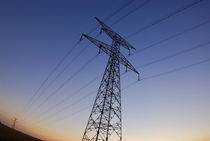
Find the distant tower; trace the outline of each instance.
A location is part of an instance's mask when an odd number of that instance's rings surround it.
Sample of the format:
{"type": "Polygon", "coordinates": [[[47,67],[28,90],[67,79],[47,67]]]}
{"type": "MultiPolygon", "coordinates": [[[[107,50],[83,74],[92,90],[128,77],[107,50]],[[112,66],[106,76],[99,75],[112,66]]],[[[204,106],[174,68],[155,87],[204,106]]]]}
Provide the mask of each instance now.
{"type": "Polygon", "coordinates": [[[15,125],[16,125],[17,118],[14,118],[12,126],[13,129],[15,129],[15,125]]]}
{"type": "Polygon", "coordinates": [[[97,18],[96,19],[102,27],[101,30],[107,34],[112,40],[112,45],[105,44],[105,43],[91,37],[85,34],[82,35],[81,40],[83,36],[84,37],[91,41],[94,44],[101,50],[106,53],[109,57],[107,65],[97,94],[90,116],[83,136],[82,141],[122,141],[122,127],[121,104],[121,97],[120,74],[120,64],[121,64],[133,71],[139,75],[139,73],[124,56],[120,51],[120,46],[122,46],[130,51],[130,49],[136,49],[131,45],[124,39],[104,23],[97,18]]]}

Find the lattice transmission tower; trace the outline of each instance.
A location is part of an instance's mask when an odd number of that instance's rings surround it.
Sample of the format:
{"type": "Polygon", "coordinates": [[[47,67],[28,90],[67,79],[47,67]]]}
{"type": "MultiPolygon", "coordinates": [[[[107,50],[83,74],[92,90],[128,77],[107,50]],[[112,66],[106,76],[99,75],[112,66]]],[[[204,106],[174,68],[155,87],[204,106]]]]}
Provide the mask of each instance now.
{"type": "Polygon", "coordinates": [[[17,118],[14,118],[12,126],[12,127],[14,130],[16,125],[17,119],[17,118]]]}
{"type": "Polygon", "coordinates": [[[124,47],[130,51],[130,50],[135,48],[103,22],[97,18],[96,19],[101,26],[101,31],[105,32],[112,40],[112,45],[109,45],[103,42],[89,36],[85,34],[82,34],[81,39],[86,38],[98,47],[100,51],[105,52],[109,57],[103,77],[96,97],[92,109],[85,131],[83,136],[82,141],[122,141],[122,128],[121,105],[121,96],[120,73],[120,64],[124,65],[125,67],[133,71],[138,74],[138,80],[139,78],[139,73],[131,64],[126,58],[120,51],[120,46],[124,47]]]}

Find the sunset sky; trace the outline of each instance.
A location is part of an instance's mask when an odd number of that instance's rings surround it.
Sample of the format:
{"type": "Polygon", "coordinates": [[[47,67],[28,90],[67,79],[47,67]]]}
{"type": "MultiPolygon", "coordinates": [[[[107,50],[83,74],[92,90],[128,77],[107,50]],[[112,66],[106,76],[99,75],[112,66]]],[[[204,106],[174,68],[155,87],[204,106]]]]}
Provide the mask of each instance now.
{"type": "MultiPolygon", "coordinates": [[[[120,34],[136,48],[128,59],[139,71],[142,81],[137,82],[137,75],[130,71],[121,76],[122,96],[123,141],[210,141],[210,13],[210,0],[89,0],[6,0],[0,0],[0,121],[10,126],[15,116],[18,120],[15,128],[21,131],[47,141],[81,141],[96,94],[107,62],[108,56],[104,53],[97,55],[98,51],[97,47],[92,44],[88,46],[89,42],[86,38],[75,46],[83,32],[95,38],[100,31],[98,24],[94,17],[98,17],[120,34]],[[56,69],[54,69],[69,50],[73,50],[56,69]]],[[[110,40],[104,32],[97,38],[111,45],[110,40]]],[[[127,49],[121,48],[122,53],[127,56],[127,49]]],[[[125,68],[121,65],[121,73],[125,73],[125,68]]]]}

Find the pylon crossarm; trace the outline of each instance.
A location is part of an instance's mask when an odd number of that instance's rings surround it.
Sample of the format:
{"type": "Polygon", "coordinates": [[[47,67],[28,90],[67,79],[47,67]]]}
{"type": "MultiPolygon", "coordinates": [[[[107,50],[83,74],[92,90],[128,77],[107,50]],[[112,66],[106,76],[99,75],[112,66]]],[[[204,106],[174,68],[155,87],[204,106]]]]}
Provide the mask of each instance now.
{"type": "Polygon", "coordinates": [[[127,68],[128,68],[134,72],[138,74],[140,73],[133,67],[133,66],[125,57],[123,54],[119,53],[119,59],[120,63],[126,67],[127,68]]]}
{"type": "MultiPolygon", "coordinates": [[[[83,34],[81,35],[85,37],[98,47],[108,55],[110,56],[112,54],[111,47],[111,46],[103,42],[89,36],[85,34],[83,34]]],[[[127,68],[128,68],[138,74],[139,74],[139,73],[126,58],[123,54],[119,52],[118,55],[119,55],[119,59],[120,63],[126,67],[127,68]]]]}
{"type": "Polygon", "coordinates": [[[100,50],[104,51],[107,55],[111,55],[111,46],[103,42],[93,38],[85,34],[83,34],[81,35],[87,38],[87,39],[97,46],[100,50]]]}
{"type": "Polygon", "coordinates": [[[102,27],[101,30],[105,32],[110,38],[116,42],[117,42],[122,46],[129,50],[132,49],[136,49],[122,37],[108,26],[103,22],[96,17],[96,19],[102,27]]]}

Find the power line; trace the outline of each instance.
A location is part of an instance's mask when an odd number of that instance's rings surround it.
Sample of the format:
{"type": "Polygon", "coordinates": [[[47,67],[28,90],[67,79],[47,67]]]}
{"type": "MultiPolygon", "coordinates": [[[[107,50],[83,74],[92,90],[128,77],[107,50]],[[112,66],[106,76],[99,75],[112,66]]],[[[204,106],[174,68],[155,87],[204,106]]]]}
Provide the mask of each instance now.
{"type": "Polygon", "coordinates": [[[90,44],[87,45],[78,52],[78,54],[76,54],[72,60],[58,73],[55,77],[46,87],[43,91],[45,91],[59,78],[70,66],[72,64],[76,61],[79,57],[80,56],[83,54],[90,44]]]}
{"type": "MultiPolygon", "coordinates": [[[[204,0],[200,0],[198,1],[197,1],[185,6],[185,7],[178,9],[162,18],[159,19],[146,26],[135,32],[135,34],[138,32],[140,32],[160,22],[167,19],[168,18],[172,16],[185,10],[186,9],[191,7],[195,5],[196,4],[200,3],[200,2],[204,0]]],[[[32,97],[31,99],[33,99],[36,94],[37,96],[37,94],[46,82],[55,71],[63,62],[72,51],[73,51],[77,44],[68,52],[67,53],[62,59],[56,66],[53,70],[47,77],[43,82],[39,88],[36,92],[32,97]]],[[[121,17],[120,19],[122,19],[122,17],[125,17],[130,14],[136,11],[136,10],[144,5],[150,1],[145,1],[143,4],[136,8],[131,11],[125,15],[121,17]]],[[[120,8],[124,8],[126,7],[125,5],[122,7],[120,8]]],[[[128,35],[129,38],[132,35],[128,35]]],[[[118,19],[117,21],[119,22],[120,20],[118,19]]],[[[112,24],[118,23],[116,22],[112,24]]],[[[133,32],[133,34],[132,37],[134,34],[133,32]]],[[[61,74],[60,72],[59,75],[61,74]]],[[[114,13],[113,15],[115,15],[114,13]]],[[[111,15],[110,17],[112,17],[111,15]]],[[[57,80],[57,77],[56,78],[57,80]]]]}
{"type": "MultiPolygon", "coordinates": [[[[57,111],[56,112],[49,115],[47,116],[54,117],[56,115],[57,115],[62,112],[71,107],[76,105],[77,104],[78,104],[83,101],[83,100],[88,98],[89,97],[94,95],[92,94],[94,94],[98,91],[94,90],[96,91],[93,91],[87,94],[74,102],[68,105],[57,111]]],[[[37,122],[40,122],[46,119],[51,120],[47,117],[43,118],[39,121],[37,122]]]]}
{"type": "MultiPolygon", "coordinates": [[[[209,41],[205,43],[202,43],[193,47],[186,49],[180,51],[175,53],[161,58],[156,60],[152,61],[149,62],[144,64],[137,67],[135,68],[141,68],[152,65],[171,58],[176,57],[176,56],[184,54],[199,48],[204,47],[210,43],[210,41],[209,41]]],[[[182,34],[186,32],[187,31],[191,31],[191,30],[199,27],[210,22],[210,20],[208,20],[198,25],[192,27],[179,33],[180,34],[176,34],[176,35],[180,35],[182,32],[182,34]]],[[[70,99],[72,97],[71,95],[69,96],[61,101],[61,102],[58,103],[48,109],[42,114],[47,114],[45,113],[49,112],[50,109],[52,109],[57,106],[62,104],[64,102],[70,99]]],[[[82,89],[87,88],[85,87],[89,86],[90,83],[92,83],[100,77],[102,75],[100,75],[98,76],[89,82],[88,85],[85,86],[80,89],[82,89]]],[[[173,37],[175,37],[174,35],[169,37],[171,38],[170,39],[173,37]]],[[[74,95],[78,93],[77,91],[75,94],[74,92],[74,95]]],[[[162,44],[163,39],[161,42],[162,44]]],[[[169,39],[168,37],[167,39],[169,39]]],[[[164,41],[166,41],[165,39],[164,41]]],[[[159,41],[158,43],[160,43],[159,41]]],[[[155,45],[154,43],[153,45],[155,45]]],[[[64,109],[66,109],[65,107],[64,109]]]]}
{"type": "MultiPolygon", "coordinates": [[[[184,54],[196,49],[203,47],[204,47],[210,44],[210,41],[204,43],[202,43],[193,47],[183,50],[167,56],[161,58],[153,61],[149,62],[137,67],[138,69],[141,68],[146,67],[152,65],[156,63],[158,63],[165,60],[169,59],[173,57],[177,57],[176,56],[184,54]]],[[[75,102],[70,104],[71,105],[66,105],[68,106],[64,107],[56,112],[50,115],[50,117],[51,117],[58,114],[59,113],[60,113],[65,110],[77,104],[83,100],[91,96],[90,94],[94,92],[92,92],[88,94],[81,98],[75,102]]],[[[135,81],[131,83],[127,86],[122,89],[122,90],[126,89],[126,88],[131,86],[138,82],[139,81],[135,81]]]]}
{"type": "MultiPolygon", "coordinates": [[[[78,110],[74,112],[67,116],[70,117],[71,117],[80,113],[92,107],[94,105],[90,104],[92,105],[89,105],[78,110]]],[[[66,118],[68,117],[63,117],[63,118],[55,120],[55,122],[57,122],[61,121],[66,118]]]]}
{"type": "MultiPolygon", "coordinates": [[[[54,73],[61,65],[66,59],[73,51],[75,49],[79,42],[77,42],[63,57],[57,64],[54,69],[50,72],[46,78],[41,84],[40,86],[34,94],[30,99],[28,103],[26,104],[30,106],[31,104],[32,106],[31,101],[32,103],[35,96],[36,98],[36,96],[39,92],[41,89],[46,83],[49,79],[54,73]]],[[[122,10],[126,7],[134,2],[136,0],[131,0],[129,1],[124,4],[119,8],[111,14],[104,19],[107,20],[111,18],[122,10]]],[[[61,71],[63,72],[68,68],[69,64],[72,64],[70,63],[61,71]]],[[[96,27],[89,32],[90,33],[97,29],[98,26],[96,27]]],[[[57,75],[54,81],[58,78],[57,77],[58,77],[63,73],[60,73],[57,75]]],[[[39,94],[38,99],[40,98],[41,94],[39,94]]],[[[48,88],[51,84],[46,87],[48,88]]],[[[88,46],[91,44],[86,45],[88,46]]],[[[73,62],[72,60],[71,62],[73,62]]],[[[27,105],[26,107],[28,107],[27,105]]]]}
{"type": "MultiPolygon", "coordinates": [[[[197,1],[197,3],[198,3],[198,2],[197,1]]],[[[194,4],[193,3],[193,5],[194,5],[194,4]]]]}
{"type": "MultiPolygon", "coordinates": [[[[64,99],[60,101],[54,105],[52,106],[47,109],[42,113],[39,115],[45,115],[52,109],[53,109],[58,106],[62,104],[67,101],[73,97],[81,91],[89,86],[103,75],[101,74],[99,75],[93,79],[83,86],[77,90],[71,95],[69,95],[64,99]]],[[[67,108],[62,108],[65,109],[67,108]]],[[[69,107],[68,105],[67,107],[69,107]]]]}
{"type": "MultiPolygon", "coordinates": [[[[210,41],[204,43],[202,43],[190,48],[182,50],[173,54],[166,56],[156,60],[152,61],[149,62],[144,64],[137,67],[136,66],[137,69],[145,67],[158,63],[162,61],[164,61],[177,56],[187,53],[196,49],[198,49],[206,46],[210,44],[210,41]]],[[[135,83],[136,83],[136,81],[132,82],[135,83]]]]}
{"type": "Polygon", "coordinates": [[[151,0],[147,0],[145,1],[139,5],[135,8],[130,11],[124,15],[122,16],[117,20],[110,25],[111,27],[119,22],[125,18],[138,10],[148,4],[151,0]]]}
{"type": "Polygon", "coordinates": [[[111,14],[109,16],[105,17],[103,21],[108,21],[106,20],[110,19],[122,10],[132,4],[135,0],[131,0],[129,1],[124,4],[119,8],[111,14]]]}
{"type": "MultiPolygon", "coordinates": [[[[76,61],[76,58],[77,60],[79,56],[83,53],[84,53],[84,52],[88,47],[90,44],[87,44],[85,47],[80,50],[68,64],[63,68],[61,72],[59,72],[53,80],[49,83],[48,84],[42,91],[42,92],[39,93],[38,97],[37,97],[31,102],[31,106],[27,107],[29,111],[29,109],[30,109],[33,104],[34,106],[34,103],[38,100],[39,100],[43,93],[44,92],[62,75],[62,72],[63,74],[65,70],[67,70],[70,65],[75,61],[76,61]]],[[[25,112],[26,114],[28,113],[26,112],[25,112]]],[[[40,106],[42,105],[41,103],[40,106]]]]}
{"type": "Polygon", "coordinates": [[[139,68],[137,69],[144,67],[157,63],[162,62],[160,61],[165,61],[166,60],[177,56],[180,55],[187,53],[196,49],[204,47],[210,44],[210,41],[204,43],[202,43],[193,47],[186,49],[180,51],[175,53],[161,58],[150,62],[148,63],[146,63],[135,68],[139,68]]]}
{"type": "MultiPolygon", "coordinates": [[[[110,25],[110,27],[111,27],[116,24],[123,20],[123,19],[127,17],[138,10],[143,7],[151,1],[152,0],[147,0],[145,1],[135,8],[130,11],[124,15],[122,16],[110,25]]],[[[90,34],[100,26],[98,25],[96,26],[91,30],[86,34],[90,34]]],[[[123,7],[122,5],[123,9],[129,5],[136,0],[131,0],[131,2],[126,3],[123,7]]],[[[107,21],[109,19],[107,18],[106,17],[104,21],[107,21]]],[[[113,17],[115,14],[110,16],[108,17],[113,17]]],[[[122,9],[118,10],[115,11],[121,11],[122,9]]]]}
{"type": "Polygon", "coordinates": [[[89,60],[81,67],[79,67],[81,68],[77,71],[70,77],[66,80],[52,93],[45,98],[36,108],[37,109],[38,109],[44,104],[53,96],[61,89],[70,81],[79,73],[83,70],[84,70],[84,68],[88,66],[97,56],[97,55],[93,57],[89,60]]]}
{"type": "Polygon", "coordinates": [[[158,19],[143,27],[132,33],[125,37],[127,38],[131,38],[131,37],[136,35],[145,30],[165,20],[166,20],[171,17],[177,14],[182,12],[187,9],[190,8],[195,5],[198,4],[204,0],[200,0],[193,2],[189,4],[174,11],[173,12],[166,15],[165,16],[158,19]]]}
{"type": "MultiPolygon", "coordinates": [[[[85,109],[89,108],[90,107],[86,107],[85,109]]],[[[133,83],[132,84],[132,85],[136,83],[137,82],[133,83]]],[[[82,111],[84,110],[79,111],[81,112],[82,111]]],[[[75,112],[78,113],[79,113],[79,112],[75,112]]],[[[74,115],[76,114],[71,114],[74,115]]],[[[91,104],[90,106],[92,106],[91,104]]],[[[170,73],[171,73],[171,72],[170,71],[170,73]]],[[[161,74],[161,76],[162,76],[162,75],[161,74]]],[[[145,78],[144,77],[144,79],[145,79],[145,78]]]]}
{"type": "MultiPolygon", "coordinates": [[[[31,97],[29,101],[27,102],[26,106],[27,108],[31,106],[34,100],[34,99],[38,94],[41,89],[46,83],[49,79],[61,65],[66,59],[73,51],[77,46],[79,43],[78,41],[70,50],[66,53],[56,65],[53,69],[47,76],[41,84],[40,86],[36,91],[31,97]]],[[[28,111],[23,112],[25,113],[28,111]]],[[[40,97],[40,96],[41,95],[37,96],[40,97]]]]}
{"type": "MultiPolygon", "coordinates": [[[[119,22],[123,19],[125,18],[136,11],[144,6],[150,2],[152,0],[147,0],[134,9],[130,11],[121,17],[116,21],[112,24],[112,26],[119,22]]],[[[48,85],[46,89],[50,87],[48,86],[52,86],[51,85],[63,72],[67,69],[69,65],[68,65],[62,70],[64,71],[61,71],[49,85],[48,85]]],[[[112,17],[113,16],[115,16],[113,15],[111,16],[109,16],[105,19],[108,19],[112,17]]],[[[127,3],[123,6],[124,9],[127,5],[128,7],[127,3]]],[[[121,7],[120,10],[116,10],[118,11],[123,10],[121,8],[123,7],[121,7]]],[[[89,43],[86,47],[90,45],[89,43]]],[[[131,1],[133,2],[134,0],[131,1]]],[[[95,27],[94,30],[96,29],[95,27]]],[[[131,4],[130,2],[129,4],[131,4]]]]}
{"type": "MultiPolygon", "coordinates": [[[[178,33],[172,35],[162,40],[156,42],[150,45],[145,47],[130,55],[131,56],[135,54],[145,50],[153,47],[157,45],[165,42],[174,38],[182,35],[193,30],[194,30],[207,24],[210,23],[210,20],[207,20],[201,23],[186,29],[178,33]]],[[[186,53],[195,49],[205,46],[209,44],[209,42],[205,42],[207,43],[203,43],[191,48],[184,50],[181,51],[171,55],[167,56],[164,57],[154,61],[147,63],[137,67],[138,68],[148,66],[148,65],[156,63],[170,58],[177,56],[181,54],[186,53]]]]}
{"type": "Polygon", "coordinates": [[[142,80],[146,80],[158,77],[172,73],[180,71],[186,69],[196,66],[202,64],[206,63],[210,61],[210,57],[209,59],[207,59],[200,61],[199,62],[188,65],[182,67],[176,68],[175,69],[164,72],[157,74],[149,76],[142,78],[142,80]]]}
{"type": "Polygon", "coordinates": [[[191,31],[203,26],[209,23],[210,23],[210,20],[207,20],[199,24],[186,29],[182,31],[172,35],[166,38],[156,42],[150,45],[146,46],[145,47],[138,50],[130,55],[131,56],[140,52],[144,51],[157,45],[165,42],[175,38],[184,34],[191,31]]]}
{"type": "Polygon", "coordinates": [[[210,58],[194,63],[190,64],[191,65],[187,65],[180,67],[178,67],[174,69],[167,71],[152,75],[144,77],[139,81],[137,81],[133,82],[126,86],[126,89],[134,85],[139,82],[144,81],[142,80],[147,80],[159,77],[173,73],[187,69],[193,67],[206,63],[210,62],[210,58]]]}
{"type": "MultiPolygon", "coordinates": [[[[145,78],[144,77],[144,79],[145,79],[145,78]]],[[[149,79],[150,79],[150,78],[149,77],[149,79]]]]}
{"type": "MultiPolygon", "coordinates": [[[[203,43],[196,46],[192,47],[188,49],[183,50],[167,56],[161,58],[153,61],[149,62],[137,67],[138,68],[146,67],[147,66],[163,61],[177,56],[191,51],[205,46],[209,44],[209,42],[205,42],[207,43],[203,43]]],[[[168,40],[183,34],[197,28],[202,26],[210,22],[210,20],[208,20],[200,24],[196,25],[181,32],[177,34],[175,34],[163,40],[159,41],[156,43],[151,45],[144,48],[143,49],[149,48],[156,45],[164,42],[168,40]]]]}
{"type": "MultiPolygon", "coordinates": [[[[111,14],[105,17],[104,20],[105,21],[109,20],[110,19],[122,10],[134,2],[136,0],[131,0],[127,2],[120,7],[111,14]]],[[[88,34],[90,34],[96,30],[99,26],[99,24],[97,24],[94,28],[89,31],[88,34]]]]}
{"type": "MultiPolygon", "coordinates": [[[[152,0],[147,0],[144,2],[134,9],[133,9],[121,17],[116,21],[114,23],[113,22],[111,26],[115,25],[116,24],[126,17],[133,13],[144,6],[152,0]]],[[[123,9],[135,1],[136,0],[131,0],[129,1],[121,6],[121,7],[114,12],[112,12],[114,13],[110,15],[105,18],[105,20],[107,20],[111,18],[118,13],[123,9]]],[[[64,70],[56,76],[55,81],[63,72],[64,71],[65,71],[66,68],[68,68],[69,64],[64,68],[64,70]]],[[[92,29],[89,33],[89,34],[95,30],[96,30],[96,29],[98,26],[96,28],[92,29]]],[[[51,83],[50,84],[51,86],[51,83]]]]}
{"type": "Polygon", "coordinates": [[[67,107],[64,107],[60,110],[56,111],[56,112],[51,114],[50,117],[52,118],[46,117],[42,118],[37,122],[35,123],[40,123],[46,119],[49,121],[49,120],[53,119],[54,116],[57,115],[63,111],[79,103],[83,100],[91,96],[96,92],[98,92],[96,90],[88,93],[84,96],[77,100],[73,103],[70,103],[72,104],[65,106],[67,107]]]}
{"type": "MultiPolygon", "coordinates": [[[[175,57],[189,52],[199,48],[204,47],[209,44],[210,44],[210,41],[209,41],[205,43],[202,43],[193,47],[186,49],[180,51],[170,55],[166,56],[163,57],[153,61],[151,61],[147,63],[141,65],[135,68],[137,68],[137,69],[149,66],[153,64],[155,64],[169,59],[175,57]]],[[[129,71],[128,69],[127,73],[129,71]]],[[[124,72],[123,74],[125,74],[124,72]]]]}
{"type": "MultiPolygon", "coordinates": [[[[136,11],[144,6],[150,2],[152,0],[147,0],[141,4],[134,9],[133,9],[121,17],[113,23],[112,23],[111,27],[112,26],[116,24],[121,21],[121,20],[125,18],[136,11]]],[[[133,0],[129,1],[128,3],[126,3],[120,8],[114,12],[115,13],[111,15],[104,19],[106,20],[114,16],[115,14],[116,13],[122,10],[122,8],[125,8],[126,7],[133,2],[135,1],[133,0]]],[[[96,77],[102,76],[100,75],[96,77]]]]}
{"type": "MultiPolygon", "coordinates": [[[[136,84],[143,81],[143,80],[147,80],[159,77],[173,73],[187,69],[193,67],[206,63],[210,62],[210,58],[204,60],[188,65],[187,65],[180,67],[164,72],[153,75],[148,76],[143,78],[139,81],[135,81],[129,84],[123,88],[122,87],[122,91],[123,91],[136,84]]],[[[77,114],[81,113],[81,112],[86,110],[93,106],[94,105],[90,105],[77,111],[67,116],[69,117],[73,116],[77,114]]],[[[60,119],[62,118],[57,119],[56,122],[62,121],[62,120],[66,118],[65,116],[64,118],[60,119]]]]}

